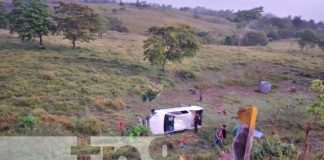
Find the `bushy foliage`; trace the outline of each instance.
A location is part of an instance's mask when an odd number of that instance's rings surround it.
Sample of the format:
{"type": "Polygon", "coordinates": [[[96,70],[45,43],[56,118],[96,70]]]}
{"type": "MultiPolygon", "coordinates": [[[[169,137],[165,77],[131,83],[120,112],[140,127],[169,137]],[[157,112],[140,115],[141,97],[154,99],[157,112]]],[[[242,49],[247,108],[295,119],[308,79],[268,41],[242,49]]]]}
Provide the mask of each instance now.
{"type": "Polygon", "coordinates": [[[142,101],[144,102],[148,102],[146,101],[150,102],[154,100],[159,96],[163,89],[163,87],[159,85],[154,85],[156,86],[149,86],[147,90],[142,95],[142,101]]]}
{"type": "Polygon", "coordinates": [[[6,28],[8,24],[7,13],[8,15],[8,13],[5,7],[3,2],[0,2],[0,29],[2,28],[6,28]]]}
{"type": "Polygon", "coordinates": [[[31,129],[35,127],[39,122],[39,119],[37,117],[30,115],[26,116],[24,116],[21,120],[21,122],[19,124],[20,128],[27,128],[31,129]]]}
{"type": "Polygon", "coordinates": [[[57,21],[58,25],[58,30],[59,32],[63,32],[64,37],[67,39],[71,40],[73,45],[73,49],[77,48],[76,47],[76,41],[84,41],[89,42],[87,41],[94,40],[95,33],[100,33],[102,25],[100,16],[96,13],[90,7],[72,3],[65,3],[61,1],[60,1],[58,6],[55,7],[55,20],[57,21]]]}
{"type": "Polygon", "coordinates": [[[256,46],[258,45],[265,46],[269,43],[268,42],[266,35],[264,33],[251,31],[249,32],[247,32],[243,38],[242,43],[242,45],[247,46],[256,46]]]}
{"type": "Polygon", "coordinates": [[[14,32],[18,34],[22,41],[28,41],[36,37],[39,38],[39,42],[40,48],[43,48],[43,36],[55,30],[55,26],[54,22],[50,19],[50,15],[49,13],[48,6],[44,4],[39,0],[30,0],[26,1],[18,0],[13,0],[14,8],[10,13],[9,16],[9,20],[10,24],[9,27],[11,32],[14,32]]]}
{"type": "Polygon", "coordinates": [[[311,85],[309,89],[317,94],[317,97],[311,106],[310,106],[308,111],[314,115],[314,121],[315,121],[319,120],[317,119],[324,120],[324,84],[322,80],[314,80],[311,85]]]}
{"type": "Polygon", "coordinates": [[[316,36],[314,32],[308,29],[305,30],[299,34],[299,38],[298,43],[301,48],[302,49],[306,49],[306,53],[308,53],[308,49],[310,48],[314,48],[318,42],[318,38],[316,36]]]}
{"type": "Polygon", "coordinates": [[[138,125],[134,127],[129,131],[128,136],[131,137],[147,136],[149,134],[149,130],[146,126],[142,125],[138,125]]]}
{"type": "Polygon", "coordinates": [[[201,38],[203,44],[215,44],[217,42],[215,38],[214,38],[212,33],[207,31],[198,31],[196,32],[197,36],[201,38]]]}
{"type": "Polygon", "coordinates": [[[193,79],[194,80],[198,79],[202,76],[201,75],[199,72],[190,70],[183,70],[179,71],[179,74],[180,78],[187,80],[193,79]]]}
{"type": "Polygon", "coordinates": [[[222,42],[223,45],[229,45],[229,46],[233,45],[237,45],[239,40],[237,36],[233,35],[231,36],[226,36],[224,40],[222,42]]]}
{"type": "Polygon", "coordinates": [[[89,117],[84,117],[76,121],[75,124],[74,128],[79,132],[83,134],[92,135],[100,134],[102,125],[103,125],[101,121],[95,117],[87,116],[89,117]]]}
{"type": "Polygon", "coordinates": [[[128,31],[127,27],[124,26],[122,22],[122,20],[121,22],[118,18],[114,17],[109,17],[105,18],[107,19],[107,29],[110,30],[120,32],[128,32],[128,31]]]}
{"type": "Polygon", "coordinates": [[[318,42],[318,46],[324,51],[324,40],[318,42]]]}
{"type": "Polygon", "coordinates": [[[262,142],[255,142],[253,146],[251,156],[251,160],[283,160],[281,159],[293,160],[297,159],[298,155],[298,151],[294,146],[293,144],[288,144],[280,141],[279,137],[275,136],[271,137],[269,137],[263,140],[260,141],[262,142]]]}
{"type": "Polygon", "coordinates": [[[172,25],[168,26],[156,27],[151,27],[148,31],[151,35],[144,43],[144,60],[149,60],[152,65],[163,65],[163,72],[165,72],[165,66],[167,62],[176,62],[180,63],[185,57],[192,57],[196,54],[200,47],[200,43],[197,39],[192,28],[188,25],[172,25]]]}

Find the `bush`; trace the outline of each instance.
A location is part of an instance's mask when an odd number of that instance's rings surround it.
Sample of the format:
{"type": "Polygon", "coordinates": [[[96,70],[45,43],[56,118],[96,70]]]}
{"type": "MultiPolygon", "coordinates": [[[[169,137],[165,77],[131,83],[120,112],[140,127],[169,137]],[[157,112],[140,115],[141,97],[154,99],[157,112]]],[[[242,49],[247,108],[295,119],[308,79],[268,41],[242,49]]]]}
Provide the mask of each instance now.
{"type": "Polygon", "coordinates": [[[200,78],[201,76],[201,74],[199,72],[195,71],[186,70],[182,70],[180,71],[179,72],[179,77],[186,80],[190,80],[191,79],[196,80],[200,78]]]}
{"type": "Polygon", "coordinates": [[[225,45],[233,45],[233,41],[232,37],[228,36],[226,36],[223,43],[225,45]]]}
{"type": "Polygon", "coordinates": [[[75,126],[74,126],[77,131],[83,134],[91,135],[95,135],[100,133],[101,129],[101,128],[103,125],[101,121],[95,117],[85,117],[80,119],[75,122],[75,126]]]}
{"type": "Polygon", "coordinates": [[[273,137],[269,137],[264,140],[260,142],[256,142],[254,143],[251,155],[251,160],[256,160],[275,159],[297,159],[298,157],[298,152],[294,145],[281,142],[279,138],[280,137],[274,136],[273,137]]]}
{"type": "Polygon", "coordinates": [[[258,45],[265,46],[269,43],[268,42],[266,35],[264,33],[260,32],[248,31],[250,32],[247,32],[243,38],[242,43],[242,45],[247,46],[256,46],[258,45]]]}
{"type": "Polygon", "coordinates": [[[39,119],[37,117],[30,115],[28,116],[24,116],[21,120],[20,125],[19,123],[20,128],[28,128],[32,129],[39,123],[39,119]]]}
{"type": "Polygon", "coordinates": [[[123,22],[118,19],[114,17],[107,17],[107,22],[108,30],[120,32],[128,32],[128,30],[123,24],[123,22]]]}
{"type": "Polygon", "coordinates": [[[146,136],[149,134],[149,130],[146,126],[142,125],[138,125],[134,127],[130,130],[128,135],[131,137],[146,136]]]}
{"type": "Polygon", "coordinates": [[[226,36],[224,40],[222,42],[223,45],[227,45],[232,46],[233,45],[237,45],[239,40],[238,39],[235,35],[231,35],[233,36],[226,36]]]}
{"type": "Polygon", "coordinates": [[[203,44],[215,44],[217,42],[212,33],[207,31],[198,31],[197,30],[196,35],[201,38],[203,44]]]}
{"type": "Polygon", "coordinates": [[[320,41],[319,41],[318,45],[322,50],[323,52],[324,50],[324,40],[320,41]]]}

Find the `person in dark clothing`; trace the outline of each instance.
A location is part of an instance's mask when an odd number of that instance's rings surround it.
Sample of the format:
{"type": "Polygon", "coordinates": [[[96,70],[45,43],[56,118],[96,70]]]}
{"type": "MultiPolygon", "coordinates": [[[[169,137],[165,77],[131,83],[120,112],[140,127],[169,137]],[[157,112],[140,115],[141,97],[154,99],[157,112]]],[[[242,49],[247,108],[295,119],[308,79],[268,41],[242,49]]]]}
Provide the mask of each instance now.
{"type": "Polygon", "coordinates": [[[225,139],[226,139],[227,132],[226,129],[226,125],[223,125],[222,130],[224,140],[225,139]]]}
{"type": "Polygon", "coordinates": [[[194,121],[195,133],[199,132],[198,131],[198,125],[201,119],[200,115],[197,111],[195,114],[194,121]]]}
{"type": "Polygon", "coordinates": [[[226,125],[221,126],[223,127],[217,128],[215,130],[214,138],[212,146],[214,147],[217,143],[219,145],[222,150],[224,146],[224,140],[226,137],[227,131],[226,133],[225,127],[226,129],[226,125]]]}
{"type": "Polygon", "coordinates": [[[199,101],[202,102],[203,100],[203,96],[206,95],[202,92],[204,91],[200,91],[199,96],[199,101]]]}

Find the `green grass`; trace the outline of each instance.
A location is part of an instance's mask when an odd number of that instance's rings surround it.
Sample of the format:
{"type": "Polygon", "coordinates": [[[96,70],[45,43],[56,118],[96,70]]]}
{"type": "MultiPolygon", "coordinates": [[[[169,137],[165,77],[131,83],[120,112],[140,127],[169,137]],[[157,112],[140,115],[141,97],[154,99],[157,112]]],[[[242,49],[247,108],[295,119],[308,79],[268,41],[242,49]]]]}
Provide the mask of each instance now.
{"type": "MultiPolygon", "coordinates": [[[[283,140],[300,142],[304,130],[303,122],[311,117],[306,111],[314,95],[299,89],[297,93],[288,92],[283,82],[294,81],[297,86],[304,89],[308,87],[310,80],[317,78],[324,79],[324,53],[317,48],[311,51],[309,56],[300,51],[295,40],[289,40],[271,43],[265,47],[244,47],[209,45],[204,45],[195,57],[186,59],[180,64],[167,64],[167,74],[162,74],[159,66],[152,66],[147,62],[143,60],[143,41],[148,37],[143,33],[149,26],[175,22],[180,20],[201,29],[227,33],[233,29],[232,24],[219,24],[215,25],[202,19],[194,19],[187,13],[172,11],[139,10],[134,8],[128,8],[114,16],[119,17],[132,32],[122,33],[110,32],[90,43],[77,42],[78,50],[72,50],[71,42],[64,40],[62,36],[49,36],[44,39],[46,50],[37,50],[37,42],[21,43],[16,35],[10,35],[8,31],[0,30],[0,135],[74,135],[85,136],[93,134],[110,135],[120,135],[117,131],[117,120],[123,119],[126,123],[126,129],[131,129],[137,121],[136,115],[147,116],[152,105],[155,108],[163,108],[177,105],[181,103],[199,105],[205,107],[204,118],[204,126],[196,139],[189,142],[189,147],[178,151],[177,140],[182,137],[181,133],[162,138],[157,143],[167,142],[174,146],[169,159],[175,159],[181,155],[197,156],[196,158],[206,159],[219,156],[218,152],[211,148],[198,152],[202,145],[210,145],[214,128],[224,124],[229,126],[229,130],[238,122],[235,118],[239,107],[251,104],[257,105],[259,112],[257,128],[268,134],[272,133],[270,126],[275,126],[283,140]],[[164,88],[162,93],[152,104],[144,104],[140,96],[147,87],[155,84],[161,84],[164,88]],[[270,80],[276,87],[275,91],[265,95],[254,92],[259,80],[270,80]],[[42,122],[34,125],[33,129],[23,130],[19,128],[22,118],[29,115],[37,116],[42,122]],[[188,93],[189,89],[202,90],[206,91],[206,97],[203,102],[197,102],[198,97],[188,93]],[[218,114],[225,110],[227,115],[218,114]],[[158,19],[162,16],[164,21],[158,19]]],[[[118,6],[105,6],[108,10],[101,9],[103,14],[110,14],[111,9],[118,6]]],[[[158,145],[153,147],[154,153],[159,154],[158,145]]],[[[231,143],[230,139],[226,147],[230,148],[231,143]]],[[[317,132],[323,131],[319,128],[317,132]]]]}

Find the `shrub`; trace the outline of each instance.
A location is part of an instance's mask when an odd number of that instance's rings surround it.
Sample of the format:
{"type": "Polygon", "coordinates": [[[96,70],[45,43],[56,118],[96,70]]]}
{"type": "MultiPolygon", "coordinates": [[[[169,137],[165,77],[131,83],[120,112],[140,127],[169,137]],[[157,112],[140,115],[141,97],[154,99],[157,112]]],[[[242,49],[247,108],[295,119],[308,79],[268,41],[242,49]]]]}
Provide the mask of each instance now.
{"type": "Polygon", "coordinates": [[[92,117],[88,116],[80,119],[75,122],[75,126],[74,126],[77,131],[83,134],[91,135],[95,135],[100,133],[101,129],[101,128],[103,125],[101,121],[97,118],[96,117],[92,117]]]}
{"type": "Polygon", "coordinates": [[[201,38],[203,44],[215,44],[217,42],[212,33],[207,31],[198,31],[197,30],[196,35],[201,38]]]}
{"type": "Polygon", "coordinates": [[[20,125],[19,123],[20,128],[28,128],[32,129],[39,123],[39,119],[37,117],[30,115],[26,116],[24,116],[21,120],[20,125]]]}
{"type": "Polygon", "coordinates": [[[232,37],[228,36],[226,36],[223,43],[225,45],[233,45],[233,41],[232,37]]]}
{"type": "Polygon", "coordinates": [[[242,43],[242,45],[247,46],[256,46],[258,45],[265,46],[269,43],[268,42],[266,35],[264,33],[260,32],[248,31],[250,32],[247,32],[243,38],[242,43]]]}
{"type": "Polygon", "coordinates": [[[251,155],[251,160],[256,160],[275,159],[297,159],[298,155],[298,152],[294,145],[281,142],[279,138],[280,137],[274,136],[273,137],[269,137],[264,140],[263,140],[260,142],[256,142],[254,143],[251,155]]]}
{"type": "Polygon", "coordinates": [[[318,42],[318,46],[322,49],[323,52],[324,50],[324,40],[318,42]]]}
{"type": "Polygon", "coordinates": [[[149,130],[146,126],[142,125],[138,125],[134,127],[130,130],[128,135],[131,137],[146,136],[149,134],[149,130]]]}
{"type": "Polygon", "coordinates": [[[200,78],[201,76],[201,74],[200,73],[196,71],[186,70],[181,70],[180,72],[179,70],[179,74],[178,72],[180,78],[187,80],[194,79],[192,80],[196,80],[200,78]]]}
{"type": "Polygon", "coordinates": [[[235,35],[231,35],[233,36],[226,36],[224,40],[222,42],[223,45],[237,45],[239,40],[238,39],[235,35]]]}
{"type": "Polygon", "coordinates": [[[119,11],[118,10],[114,8],[113,10],[112,8],[112,13],[115,14],[119,11]]]}
{"type": "Polygon", "coordinates": [[[120,32],[128,32],[128,31],[127,27],[124,26],[122,22],[123,21],[121,21],[118,19],[114,17],[106,17],[107,21],[108,30],[110,30],[120,32]]]}
{"type": "Polygon", "coordinates": [[[279,35],[277,31],[275,30],[270,30],[272,31],[268,32],[267,37],[273,40],[277,40],[279,37],[279,35]]]}

